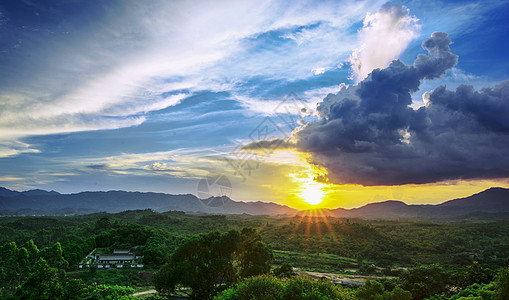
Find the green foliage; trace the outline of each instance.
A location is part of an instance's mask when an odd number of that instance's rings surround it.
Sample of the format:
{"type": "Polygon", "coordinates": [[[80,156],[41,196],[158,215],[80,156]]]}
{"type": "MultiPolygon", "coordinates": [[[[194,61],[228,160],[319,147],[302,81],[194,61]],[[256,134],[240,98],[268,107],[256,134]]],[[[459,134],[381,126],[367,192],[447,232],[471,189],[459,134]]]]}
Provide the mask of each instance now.
{"type": "Polygon", "coordinates": [[[216,231],[192,237],[183,241],[172,255],[169,262],[162,267],[154,276],[154,282],[158,291],[165,292],[173,292],[180,287],[189,287],[191,291],[190,295],[195,298],[206,299],[215,293],[217,288],[222,288],[222,284],[229,284],[235,282],[240,278],[269,272],[272,259],[272,255],[269,248],[261,242],[258,234],[249,228],[241,231],[231,230],[226,233],[216,231]]]}
{"type": "Polygon", "coordinates": [[[0,287],[12,291],[17,286],[28,276],[30,271],[39,258],[39,251],[31,239],[20,248],[18,248],[15,242],[8,243],[0,247],[0,287]]]}
{"type": "Polygon", "coordinates": [[[249,278],[239,284],[224,291],[222,293],[215,297],[215,299],[229,300],[242,299],[251,299],[253,300],[258,299],[262,300],[269,299],[284,299],[285,289],[283,283],[279,280],[272,276],[261,275],[263,276],[253,277],[249,278]]]}
{"type": "Polygon", "coordinates": [[[403,289],[399,286],[395,286],[392,291],[386,290],[382,284],[375,280],[368,280],[365,285],[357,289],[356,294],[357,299],[362,300],[412,300],[412,293],[403,289]]]}
{"type": "Polygon", "coordinates": [[[28,254],[28,259],[33,262],[37,260],[39,256],[39,252],[40,252],[38,248],[33,241],[34,240],[30,240],[28,241],[22,245],[22,248],[24,248],[27,250],[28,254]]]}
{"type": "Polygon", "coordinates": [[[372,264],[362,263],[359,268],[358,271],[359,273],[364,274],[372,274],[376,272],[376,268],[374,264],[372,264]]]}
{"type": "Polygon", "coordinates": [[[122,285],[126,285],[134,287],[147,286],[151,283],[144,281],[136,272],[129,270],[116,269],[104,270],[98,270],[94,268],[84,271],[79,272],[80,278],[84,283],[88,285],[93,284],[122,285]]]}
{"type": "MultiPolygon", "coordinates": [[[[107,300],[120,299],[127,299],[132,297],[124,297],[134,293],[136,291],[131,287],[126,286],[110,285],[101,285],[93,284],[86,287],[82,293],[83,299],[103,299],[107,300]]],[[[136,299],[134,296],[132,299],[136,299]]]]}
{"type": "MultiPolygon", "coordinates": [[[[332,254],[342,257],[356,258],[360,255],[364,259],[374,263],[378,266],[430,264],[434,263],[449,264],[453,262],[463,265],[469,265],[475,259],[484,265],[493,268],[501,265],[504,259],[509,257],[509,222],[453,224],[431,224],[411,222],[359,220],[351,221],[329,218],[328,222],[320,219],[301,219],[297,217],[289,222],[264,227],[260,232],[265,242],[270,244],[277,250],[306,252],[307,255],[314,254],[317,248],[322,253],[332,254]]],[[[300,267],[296,263],[292,262],[295,266],[300,267]]]]}
{"type": "Polygon", "coordinates": [[[344,268],[355,268],[356,266],[355,259],[353,259],[332,254],[311,254],[304,251],[300,252],[296,251],[273,250],[275,264],[279,264],[288,263],[294,266],[307,270],[322,272],[336,272],[343,271],[344,268]]]}
{"type": "Polygon", "coordinates": [[[42,250],[40,254],[48,263],[51,267],[55,267],[58,268],[63,269],[67,268],[68,264],[68,263],[63,257],[63,251],[60,243],[58,242],[51,246],[52,247],[47,247],[42,250]]]}
{"type": "Polygon", "coordinates": [[[347,290],[342,289],[325,280],[316,281],[312,279],[300,277],[293,277],[283,281],[271,275],[260,275],[262,276],[251,277],[230,288],[225,290],[213,299],[229,300],[246,299],[260,300],[271,299],[293,299],[297,300],[302,299],[354,299],[353,295],[347,290]]]}
{"type": "Polygon", "coordinates": [[[244,228],[241,232],[241,238],[240,243],[234,251],[235,251],[237,263],[239,267],[238,276],[242,278],[264,274],[269,273],[273,259],[273,255],[270,247],[261,241],[261,237],[254,228],[244,228]]]}
{"type": "Polygon", "coordinates": [[[154,234],[154,230],[145,226],[132,224],[123,225],[113,229],[105,231],[95,237],[95,241],[96,247],[105,248],[129,249],[130,248],[139,245],[145,245],[149,237],[150,237],[154,234]]]}
{"type": "Polygon", "coordinates": [[[274,276],[278,277],[279,278],[289,278],[293,276],[297,276],[297,275],[294,271],[292,266],[291,265],[287,263],[284,263],[280,266],[275,268],[273,271],[274,276]]]}
{"type": "Polygon", "coordinates": [[[30,275],[21,285],[17,290],[16,297],[20,299],[39,299],[43,300],[48,299],[62,299],[64,296],[64,289],[62,285],[61,278],[63,275],[62,271],[58,272],[58,269],[50,268],[47,262],[41,257],[35,265],[30,275]]]}
{"type": "MultiPolygon", "coordinates": [[[[413,292],[418,300],[434,292],[436,298],[444,299],[452,292],[440,287],[465,287],[453,299],[464,297],[480,297],[487,299],[495,294],[495,285],[504,291],[504,272],[500,273],[497,285],[493,282],[488,284],[496,270],[509,258],[509,222],[463,223],[435,224],[411,222],[354,220],[305,218],[288,219],[265,217],[239,216],[203,216],[174,212],[158,213],[148,210],[112,214],[102,213],[81,216],[59,217],[0,217],[0,299],[8,298],[33,273],[39,257],[43,257],[50,266],[62,269],[73,269],[94,247],[105,247],[107,251],[141,245],[139,255],[144,255],[144,264],[155,268],[167,262],[186,237],[216,229],[226,233],[229,229],[250,226],[260,228],[261,239],[256,233],[251,239],[246,231],[238,243],[239,248],[249,249],[249,254],[242,255],[239,250],[234,251],[232,266],[224,273],[223,283],[237,282],[241,277],[267,272],[269,266],[258,263],[270,259],[270,250],[264,245],[270,243],[274,249],[274,264],[281,265],[287,263],[304,270],[351,274],[350,269],[359,269],[358,273],[372,273],[380,275],[371,265],[386,267],[381,273],[388,276],[398,276],[400,271],[394,271],[396,267],[434,263],[439,262],[444,268],[442,272],[445,277],[431,276],[424,271],[418,276],[409,276],[414,270],[402,274],[401,286],[413,292]]],[[[69,294],[66,290],[81,291],[80,284],[126,284],[137,286],[146,284],[130,274],[110,270],[106,272],[98,271],[96,276],[88,276],[88,272],[81,272],[80,280],[75,283],[71,280],[61,282],[62,293],[69,294]]],[[[397,298],[399,294],[409,295],[400,287],[396,287],[396,279],[380,280],[385,289],[380,296],[397,298]]],[[[217,284],[212,292],[222,289],[217,284]]],[[[226,265],[218,262],[219,270],[226,265]]],[[[218,255],[224,261],[230,257],[218,255]]],[[[217,275],[214,282],[222,282],[217,275]]]]}
{"type": "Polygon", "coordinates": [[[509,299],[509,267],[507,267],[501,270],[500,270],[496,277],[495,284],[496,289],[494,294],[493,297],[494,300],[505,300],[509,299]]]}
{"type": "Polygon", "coordinates": [[[385,300],[410,300],[413,298],[411,292],[407,291],[403,289],[399,286],[397,286],[391,291],[385,291],[382,297],[385,300]]]}
{"type": "Polygon", "coordinates": [[[284,282],[285,294],[284,299],[350,299],[354,297],[333,284],[328,280],[321,280],[315,281],[315,280],[303,277],[292,277],[284,282]]]}
{"type": "Polygon", "coordinates": [[[469,286],[457,293],[449,297],[442,297],[436,296],[429,298],[431,299],[454,300],[463,299],[461,300],[468,299],[490,300],[494,298],[493,297],[495,286],[494,282],[487,284],[480,284],[476,283],[469,286]]]}
{"type": "Polygon", "coordinates": [[[475,260],[471,265],[467,267],[467,271],[465,272],[461,282],[463,287],[471,285],[477,283],[488,283],[492,281],[494,277],[493,272],[490,268],[485,268],[475,260]]]}
{"type": "Polygon", "coordinates": [[[384,291],[384,286],[380,283],[378,281],[372,280],[368,280],[365,285],[357,289],[356,294],[357,298],[365,300],[371,300],[380,299],[380,298],[384,291]]]}
{"type": "Polygon", "coordinates": [[[131,287],[112,285],[101,285],[95,284],[87,285],[78,279],[67,278],[62,270],[51,268],[43,258],[39,258],[28,278],[23,282],[17,290],[13,298],[20,299],[39,299],[43,300],[48,299],[70,299],[88,299],[92,300],[101,299],[107,300],[120,299],[128,299],[125,297],[134,293],[134,289],[131,287]]]}
{"type": "Polygon", "coordinates": [[[95,240],[90,237],[86,239],[81,239],[69,241],[62,244],[63,257],[68,262],[70,267],[73,267],[79,264],[82,259],[95,248],[95,240]]]}
{"type": "Polygon", "coordinates": [[[401,278],[403,285],[402,285],[404,289],[410,291],[415,299],[423,299],[432,296],[432,295],[444,293],[448,291],[447,286],[449,282],[449,278],[442,268],[437,264],[432,265],[416,267],[402,273],[401,278]]]}
{"type": "Polygon", "coordinates": [[[182,240],[182,238],[168,233],[161,232],[157,232],[157,233],[148,238],[144,248],[144,263],[148,265],[156,266],[160,266],[168,262],[170,257],[171,253],[173,253],[178,246],[182,240]]]}

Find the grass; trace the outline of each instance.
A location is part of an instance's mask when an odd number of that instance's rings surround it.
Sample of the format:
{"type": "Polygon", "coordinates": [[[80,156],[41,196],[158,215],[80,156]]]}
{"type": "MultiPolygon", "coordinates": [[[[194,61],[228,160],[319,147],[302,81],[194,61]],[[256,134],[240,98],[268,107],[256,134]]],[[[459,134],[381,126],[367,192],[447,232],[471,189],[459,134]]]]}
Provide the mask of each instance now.
{"type": "Polygon", "coordinates": [[[286,262],[295,267],[310,271],[323,272],[333,272],[337,273],[344,272],[344,269],[357,268],[357,261],[354,259],[326,253],[313,254],[302,252],[279,250],[273,250],[275,264],[279,265],[286,262]]]}

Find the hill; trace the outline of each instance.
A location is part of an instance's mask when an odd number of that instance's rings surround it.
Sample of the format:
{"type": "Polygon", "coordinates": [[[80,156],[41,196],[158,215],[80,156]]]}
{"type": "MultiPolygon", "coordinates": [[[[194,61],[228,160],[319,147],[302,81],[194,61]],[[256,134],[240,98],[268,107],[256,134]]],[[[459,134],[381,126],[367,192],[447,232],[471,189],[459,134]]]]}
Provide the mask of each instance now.
{"type": "MultiPolygon", "coordinates": [[[[118,191],[96,192],[84,192],[72,194],[61,194],[54,191],[35,190],[19,192],[0,187],[0,215],[51,215],[84,214],[103,211],[113,213],[129,210],[150,209],[160,212],[169,211],[182,211],[192,213],[225,214],[274,215],[292,215],[299,214],[298,210],[282,205],[260,201],[254,202],[247,202],[235,201],[225,196],[201,199],[192,194],[176,195],[161,193],[149,193],[118,191]]],[[[358,208],[350,209],[337,208],[322,212],[330,216],[344,218],[393,219],[424,218],[450,218],[468,215],[490,219],[491,215],[496,219],[506,216],[502,213],[509,213],[509,189],[499,188],[491,188],[482,192],[463,198],[450,200],[438,205],[409,205],[400,201],[391,200],[373,203],[358,208]]]]}
{"type": "Polygon", "coordinates": [[[450,200],[440,204],[434,205],[408,205],[403,202],[391,200],[382,202],[371,203],[361,207],[348,210],[342,209],[335,209],[330,211],[330,214],[337,217],[348,217],[378,219],[393,219],[416,218],[447,218],[479,213],[484,216],[488,216],[494,214],[509,212],[509,189],[499,188],[491,188],[468,197],[450,200]]]}
{"type": "Polygon", "coordinates": [[[0,215],[43,215],[82,214],[101,211],[113,213],[127,210],[150,209],[161,212],[173,210],[194,213],[227,214],[274,215],[293,214],[296,210],[283,205],[261,202],[246,202],[234,201],[227,197],[212,197],[208,199],[200,199],[192,194],[176,195],[157,193],[128,192],[124,191],[90,192],[84,192],[72,194],[60,194],[53,191],[33,190],[25,192],[18,192],[0,188],[0,215]]]}

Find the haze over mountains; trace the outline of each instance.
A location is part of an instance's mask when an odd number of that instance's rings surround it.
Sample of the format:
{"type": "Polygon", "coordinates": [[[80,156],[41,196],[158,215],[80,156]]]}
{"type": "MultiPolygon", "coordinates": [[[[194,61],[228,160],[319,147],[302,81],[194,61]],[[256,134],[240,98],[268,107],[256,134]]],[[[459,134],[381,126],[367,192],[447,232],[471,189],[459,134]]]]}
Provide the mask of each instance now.
{"type": "MultiPolygon", "coordinates": [[[[283,205],[259,201],[255,202],[245,202],[235,201],[225,196],[201,199],[191,194],[175,195],[160,193],[148,193],[119,191],[97,192],[84,192],[72,194],[61,194],[55,191],[33,190],[22,192],[15,191],[0,187],[0,215],[56,215],[83,214],[103,211],[113,213],[127,210],[146,209],[162,212],[171,210],[192,213],[227,214],[272,215],[295,215],[303,212],[283,205]]],[[[436,205],[408,205],[403,202],[391,200],[368,204],[359,208],[321,210],[325,214],[337,217],[383,219],[422,218],[446,218],[455,217],[509,219],[509,189],[499,188],[491,188],[484,191],[465,198],[455,199],[436,205]]]]}

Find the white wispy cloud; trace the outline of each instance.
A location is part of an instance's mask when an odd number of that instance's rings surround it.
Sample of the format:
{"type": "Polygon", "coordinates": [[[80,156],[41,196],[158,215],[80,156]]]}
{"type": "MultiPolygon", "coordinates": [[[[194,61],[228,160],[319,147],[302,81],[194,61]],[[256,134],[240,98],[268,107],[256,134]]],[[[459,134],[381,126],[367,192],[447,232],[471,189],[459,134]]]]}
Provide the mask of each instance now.
{"type": "Polygon", "coordinates": [[[17,181],[21,181],[25,180],[25,178],[14,176],[0,176],[0,182],[6,182],[17,181]]]}
{"type": "Polygon", "coordinates": [[[40,153],[40,150],[36,149],[31,145],[26,143],[15,140],[3,142],[0,139],[0,158],[7,157],[15,156],[20,154],[23,153],[40,153]]]}
{"type": "Polygon", "coordinates": [[[50,36],[50,41],[31,51],[33,59],[37,59],[37,65],[19,67],[19,72],[26,73],[22,80],[0,92],[0,136],[4,141],[27,136],[136,126],[144,121],[142,114],[174,105],[188,94],[179,93],[178,89],[198,90],[217,89],[229,90],[234,82],[254,75],[279,73],[288,68],[287,77],[299,72],[304,75],[315,64],[326,66],[337,62],[337,57],[346,54],[349,47],[335,34],[322,34],[331,28],[345,29],[367,9],[380,5],[381,1],[309,2],[305,1],[289,4],[283,1],[224,1],[220,2],[156,1],[148,3],[121,3],[121,7],[107,6],[106,16],[90,26],[81,28],[73,27],[66,37],[50,36]],[[309,40],[305,48],[294,47],[292,56],[280,57],[280,48],[261,54],[251,53],[249,40],[267,32],[318,23],[324,23],[315,30],[302,31],[300,40],[309,40]],[[236,70],[229,69],[226,61],[231,59],[243,61],[242,67],[236,70]],[[321,52],[320,61],[310,59],[321,52]],[[179,94],[167,98],[166,93],[179,94]]]}

